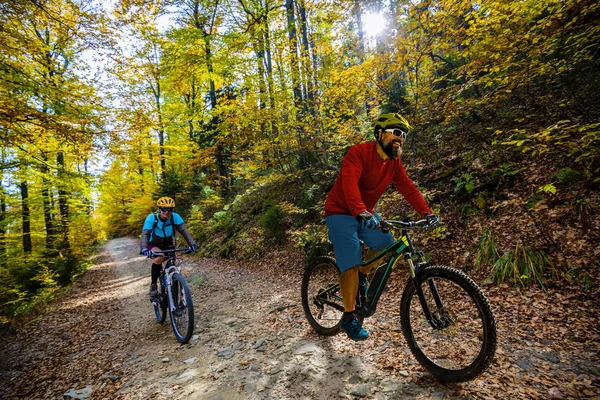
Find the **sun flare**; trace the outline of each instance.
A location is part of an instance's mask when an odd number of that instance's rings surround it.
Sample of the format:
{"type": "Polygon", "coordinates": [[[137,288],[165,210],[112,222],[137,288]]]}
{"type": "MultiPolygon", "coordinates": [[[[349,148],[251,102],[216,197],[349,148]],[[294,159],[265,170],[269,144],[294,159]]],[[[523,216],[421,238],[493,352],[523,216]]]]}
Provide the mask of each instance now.
{"type": "Polygon", "coordinates": [[[386,20],[382,13],[378,12],[369,12],[364,15],[363,24],[363,29],[367,36],[374,37],[378,35],[384,28],[386,24],[386,20]]]}

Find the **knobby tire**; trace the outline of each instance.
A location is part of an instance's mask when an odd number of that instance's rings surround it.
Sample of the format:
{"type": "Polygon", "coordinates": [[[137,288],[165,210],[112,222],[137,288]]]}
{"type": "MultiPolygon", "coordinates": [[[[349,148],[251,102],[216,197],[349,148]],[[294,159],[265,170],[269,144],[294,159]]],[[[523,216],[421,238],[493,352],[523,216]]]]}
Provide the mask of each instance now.
{"type": "Polygon", "coordinates": [[[172,277],[172,301],[176,308],[174,312],[169,306],[171,325],[175,336],[180,343],[185,344],[191,339],[194,327],[194,313],[192,299],[189,287],[182,275],[178,273],[174,273],[172,277]],[[179,322],[181,322],[183,326],[179,327],[179,322]],[[177,315],[177,313],[181,313],[181,315],[177,315]]]}
{"type": "Polygon", "coordinates": [[[322,335],[329,336],[336,334],[340,329],[341,320],[343,313],[343,305],[339,288],[339,269],[334,259],[330,257],[325,256],[317,258],[306,267],[303,277],[301,290],[302,304],[307,320],[316,332],[322,335]],[[318,295],[325,292],[327,295],[318,295]]]}
{"type": "Polygon", "coordinates": [[[492,361],[495,352],[497,339],[495,318],[489,302],[477,284],[462,271],[444,266],[430,266],[421,271],[415,281],[422,287],[431,311],[453,322],[448,327],[438,330],[432,328],[426,320],[413,282],[410,278],[401,297],[401,326],[410,350],[419,363],[424,367],[438,380],[449,382],[459,382],[471,380],[485,371],[492,361]],[[431,296],[429,280],[434,280],[445,308],[438,310],[431,296]]]}

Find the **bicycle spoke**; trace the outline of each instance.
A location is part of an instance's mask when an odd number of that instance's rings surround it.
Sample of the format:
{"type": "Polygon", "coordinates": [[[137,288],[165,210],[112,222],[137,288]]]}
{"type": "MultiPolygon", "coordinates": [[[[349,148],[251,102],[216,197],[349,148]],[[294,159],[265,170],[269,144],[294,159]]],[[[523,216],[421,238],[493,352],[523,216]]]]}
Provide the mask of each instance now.
{"type": "Polygon", "coordinates": [[[308,319],[315,330],[321,334],[328,335],[336,333],[339,329],[339,325],[343,311],[343,305],[340,293],[338,268],[332,260],[327,258],[323,258],[318,260],[307,269],[304,276],[302,293],[303,299],[303,306],[308,319]]]}
{"type": "Polygon", "coordinates": [[[493,314],[485,297],[475,283],[462,272],[446,267],[433,267],[425,272],[426,277],[418,281],[431,314],[431,322],[426,319],[422,304],[414,289],[413,282],[409,283],[402,299],[402,318],[403,330],[411,350],[420,363],[427,368],[439,379],[449,381],[462,381],[471,379],[487,368],[495,352],[496,338],[495,324],[493,314]],[[439,297],[434,296],[434,292],[438,293],[439,297]]]}
{"type": "Polygon", "coordinates": [[[175,309],[170,311],[172,327],[177,338],[182,343],[187,343],[191,337],[193,330],[193,307],[190,293],[186,282],[180,274],[175,274],[173,277],[171,290],[172,298],[172,304],[175,309]]]}

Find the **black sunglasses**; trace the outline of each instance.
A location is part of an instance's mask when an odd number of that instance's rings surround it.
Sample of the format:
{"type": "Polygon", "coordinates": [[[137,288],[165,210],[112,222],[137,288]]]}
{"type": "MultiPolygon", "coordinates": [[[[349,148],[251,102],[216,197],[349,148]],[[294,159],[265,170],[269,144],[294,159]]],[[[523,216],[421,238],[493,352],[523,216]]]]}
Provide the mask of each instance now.
{"type": "Polygon", "coordinates": [[[172,212],[173,210],[173,208],[169,208],[162,207],[158,208],[161,210],[159,211],[168,212],[172,212]]]}
{"type": "Polygon", "coordinates": [[[402,130],[397,128],[392,128],[394,129],[385,129],[384,132],[392,133],[395,136],[404,140],[406,140],[407,134],[406,132],[402,130]]]}

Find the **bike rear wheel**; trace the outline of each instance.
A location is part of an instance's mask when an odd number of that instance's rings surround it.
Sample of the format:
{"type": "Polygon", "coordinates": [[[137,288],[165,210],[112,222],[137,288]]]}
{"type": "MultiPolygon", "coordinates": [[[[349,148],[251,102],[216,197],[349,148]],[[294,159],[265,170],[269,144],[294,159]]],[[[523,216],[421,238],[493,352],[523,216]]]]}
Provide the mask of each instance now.
{"type": "Polygon", "coordinates": [[[423,366],[439,381],[460,382],[470,380],[481,374],[491,364],[496,348],[496,328],[495,319],[489,302],[477,284],[463,272],[453,268],[442,266],[431,266],[422,270],[416,280],[409,280],[403,293],[401,304],[401,323],[403,332],[412,353],[418,361],[423,366]],[[435,328],[427,321],[419,297],[414,284],[420,285],[434,320],[439,324],[435,328]],[[435,289],[438,293],[443,307],[437,305],[433,295],[435,289]]]}
{"type": "Polygon", "coordinates": [[[162,275],[159,280],[159,284],[160,286],[158,291],[158,295],[154,298],[150,299],[153,305],[156,318],[159,323],[164,323],[167,313],[167,302],[166,289],[164,286],[164,279],[162,275]]]}
{"type": "Polygon", "coordinates": [[[344,308],[340,291],[340,273],[334,259],[330,257],[319,257],[312,262],[305,270],[303,277],[301,292],[303,308],[308,321],[315,331],[320,334],[328,336],[336,334],[340,329],[341,320],[344,308]]]}
{"type": "Polygon", "coordinates": [[[175,272],[172,277],[171,292],[171,301],[176,310],[171,310],[171,307],[169,308],[170,312],[170,319],[172,328],[176,337],[179,342],[185,344],[191,339],[193,333],[194,323],[194,312],[191,294],[187,283],[181,274],[175,272]]]}

